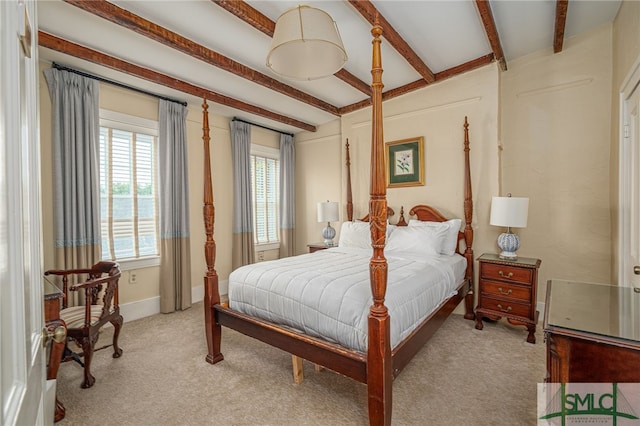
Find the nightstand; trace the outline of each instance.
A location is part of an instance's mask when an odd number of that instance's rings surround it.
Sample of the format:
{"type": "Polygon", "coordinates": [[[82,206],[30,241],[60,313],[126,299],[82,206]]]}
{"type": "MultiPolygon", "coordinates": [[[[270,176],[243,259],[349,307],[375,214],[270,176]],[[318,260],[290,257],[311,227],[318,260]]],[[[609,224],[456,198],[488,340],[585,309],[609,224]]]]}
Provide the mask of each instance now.
{"type": "Polygon", "coordinates": [[[323,250],[332,247],[337,247],[336,245],[332,246],[329,246],[322,242],[318,243],[316,243],[308,244],[307,246],[310,254],[311,253],[312,253],[319,250],[323,250]]]}
{"type": "Polygon", "coordinates": [[[515,261],[500,259],[497,254],[486,253],[478,258],[479,267],[478,304],[476,310],[476,329],[483,330],[482,318],[488,318],[495,321],[504,316],[511,324],[527,326],[528,332],[527,342],[535,344],[535,332],[539,313],[536,309],[537,275],[541,261],[540,259],[520,257],[515,261]]]}

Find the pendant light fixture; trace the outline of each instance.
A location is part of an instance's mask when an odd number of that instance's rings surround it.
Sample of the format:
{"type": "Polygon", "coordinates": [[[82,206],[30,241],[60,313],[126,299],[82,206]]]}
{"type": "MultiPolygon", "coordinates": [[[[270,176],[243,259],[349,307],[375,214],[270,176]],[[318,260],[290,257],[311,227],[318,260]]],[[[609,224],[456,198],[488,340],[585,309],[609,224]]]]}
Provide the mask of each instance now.
{"type": "Polygon", "coordinates": [[[345,50],[335,22],[329,14],[319,9],[304,5],[300,5],[283,13],[277,20],[271,46],[267,58],[267,66],[278,74],[289,78],[301,80],[312,80],[330,76],[342,68],[347,59],[347,55],[345,50]]]}

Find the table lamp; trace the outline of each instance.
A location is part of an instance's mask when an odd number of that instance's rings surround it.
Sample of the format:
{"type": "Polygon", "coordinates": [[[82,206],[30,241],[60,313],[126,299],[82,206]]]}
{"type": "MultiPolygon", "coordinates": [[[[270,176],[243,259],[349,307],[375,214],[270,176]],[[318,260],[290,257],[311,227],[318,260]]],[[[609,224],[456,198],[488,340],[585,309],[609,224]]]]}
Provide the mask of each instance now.
{"type": "Polygon", "coordinates": [[[318,222],[327,222],[327,226],[322,230],[322,235],[324,239],[324,243],[328,246],[334,246],[333,239],[336,233],[335,229],[331,227],[330,222],[339,220],[339,202],[333,202],[327,201],[325,202],[319,202],[317,205],[317,218],[318,222]]]}
{"type": "Polygon", "coordinates": [[[492,197],[490,221],[490,225],[507,227],[507,231],[499,236],[497,240],[498,247],[501,249],[500,258],[508,260],[517,260],[517,256],[516,252],[520,246],[520,241],[518,236],[511,232],[511,228],[525,228],[527,224],[529,199],[521,197],[513,197],[509,194],[505,197],[492,197]]]}

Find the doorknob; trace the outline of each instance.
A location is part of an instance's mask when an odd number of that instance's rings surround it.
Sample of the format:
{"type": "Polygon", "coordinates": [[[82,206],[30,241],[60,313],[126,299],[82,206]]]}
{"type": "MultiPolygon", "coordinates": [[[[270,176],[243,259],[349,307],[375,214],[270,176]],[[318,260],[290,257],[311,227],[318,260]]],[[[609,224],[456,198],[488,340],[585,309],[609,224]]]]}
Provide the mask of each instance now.
{"type": "Polygon", "coordinates": [[[42,341],[43,347],[46,347],[50,340],[54,340],[57,344],[63,342],[66,338],[66,328],[62,326],[58,326],[52,331],[48,331],[47,327],[43,328],[42,333],[42,341]]]}
{"type": "Polygon", "coordinates": [[[640,265],[635,265],[637,266],[634,266],[633,270],[634,274],[639,275],[640,275],[640,265]]]}

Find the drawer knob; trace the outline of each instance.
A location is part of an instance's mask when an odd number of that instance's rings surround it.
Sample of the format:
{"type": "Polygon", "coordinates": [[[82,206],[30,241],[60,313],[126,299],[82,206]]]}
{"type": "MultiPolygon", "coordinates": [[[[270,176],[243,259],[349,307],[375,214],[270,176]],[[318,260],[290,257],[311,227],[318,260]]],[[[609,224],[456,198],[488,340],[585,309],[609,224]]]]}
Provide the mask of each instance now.
{"type": "Polygon", "coordinates": [[[503,312],[507,313],[511,311],[512,309],[511,305],[510,307],[509,305],[506,309],[500,304],[498,304],[497,307],[503,312]]]}
{"type": "Polygon", "coordinates": [[[512,293],[512,289],[508,289],[507,291],[504,291],[502,287],[499,287],[498,290],[501,294],[506,295],[510,295],[512,293]]]}
{"type": "Polygon", "coordinates": [[[507,274],[503,274],[505,273],[501,270],[499,270],[497,274],[504,278],[512,278],[514,273],[510,272],[507,274]]]}

